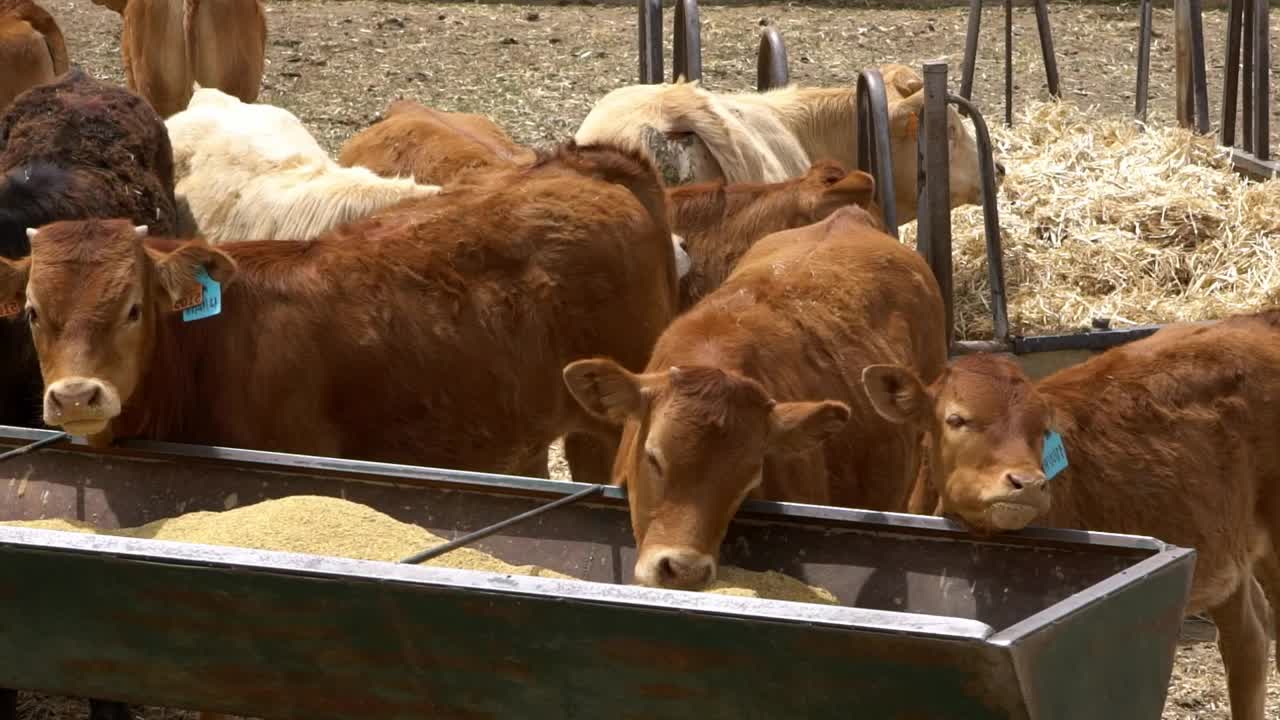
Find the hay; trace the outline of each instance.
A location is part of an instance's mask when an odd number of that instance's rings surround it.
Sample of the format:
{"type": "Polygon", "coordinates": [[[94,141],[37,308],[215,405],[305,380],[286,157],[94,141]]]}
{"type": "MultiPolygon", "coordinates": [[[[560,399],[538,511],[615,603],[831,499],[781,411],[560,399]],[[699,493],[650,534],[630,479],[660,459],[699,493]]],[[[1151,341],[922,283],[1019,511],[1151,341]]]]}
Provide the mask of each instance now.
{"type": "MultiPolygon", "coordinates": [[[[1008,169],[999,204],[1011,322],[1015,333],[1028,334],[1088,328],[1093,318],[1111,317],[1113,326],[1218,318],[1273,302],[1280,283],[1280,181],[1250,182],[1231,172],[1228,153],[1211,139],[1176,128],[1150,127],[1144,131],[1125,118],[1106,118],[1068,103],[1033,103],[1011,129],[993,128],[996,153],[1008,169]]],[[[953,213],[957,337],[974,339],[991,337],[990,301],[981,208],[968,206],[953,213]]],[[[903,233],[904,242],[914,243],[914,224],[903,233]]]]}
{"type": "MultiPolygon", "coordinates": [[[[195,512],[129,529],[98,530],[88,523],[57,518],[29,521],[10,521],[1,525],[246,548],[391,562],[446,541],[420,527],[395,520],[369,507],[336,498],[316,496],[294,496],[262,502],[223,512],[195,512]]],[[[707,589],[708,593],[826,604],[840,604],[830,592],[776,572],[756,572],[730,566],[720,568],[719,579],[707,589]]],[[[563,579],[575,579],[570,576],[532,565],[513,565],[473,548],[459,548],[424,563],[431,566],[563,579]]]]}

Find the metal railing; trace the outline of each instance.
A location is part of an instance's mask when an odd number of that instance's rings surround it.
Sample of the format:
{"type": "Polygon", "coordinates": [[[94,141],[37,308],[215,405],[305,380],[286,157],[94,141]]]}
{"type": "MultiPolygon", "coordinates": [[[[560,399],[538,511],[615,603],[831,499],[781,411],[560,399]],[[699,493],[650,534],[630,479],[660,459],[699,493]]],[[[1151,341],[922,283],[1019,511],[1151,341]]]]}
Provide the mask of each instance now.
{"type": "Polygon", "coordinates": [[[1269,4],[1266,0],[1232,0],[1228,20],[1220,138],[1221,145],[1233,148],[1233,163],[1237,169],[1255,176],[1270,177],[1280,171],[1280,164],[1270,159],[1270,41],[1269,4]],[[1242,100],[1241,144],[1237,146],[1237,99],[1242,100]]]}
{"type": "Polygon", "coordinates": [[[855,122],[857,126],[857,169],[873,174],[875,181],[877,201],[880,206],[886,231],[895,237],[899,237],[896,203],[887,98],[881,73],[878,69],[870,68],[861,72],[857,80],[856,95],[855,122]]]}
{"type": "MultiPolygon", "coordinates": [[[[1061,97],[1059,77],[1047,7],[1047,0],[1034,0],[1038,34],[1046,76],[1046,81],[1050,95],[1054,97],[1061,97]]],[[[960,96],[971,101],[975,70],[983,0],[970,0],[970,5],[963,62],[960,96]]],[[[1013,125],[1013,75],[1012,0],[1004,0],[1004,67],[1005,125],[1013,125]]]]}
{"type": "MultiPolygon", "coordinates": [[[[675,9],[671,81],[675,82],[682,78],[689,82],[702,80],[702,59],[699,6],[697,0],[676,0],[675,9]]],[[[657,84],[664,81],[663,61],[662,18],[663,12],[661,0],[638,0],[638,17],[639,83],[644,84],[657,84]]],[[[788,57],[781,35],[774,27],[762,29],[757,59],[757,89],[761,92],[786,85],[789,81],[788,57]]]]}
{"type": "Polygon", "coordinates": [[[786,49],[780,34],[776,29],[770,26],[762,30],[757,57],[757,90],[761,92],[785,86],[789,83],[789,64],[786,49]]]}

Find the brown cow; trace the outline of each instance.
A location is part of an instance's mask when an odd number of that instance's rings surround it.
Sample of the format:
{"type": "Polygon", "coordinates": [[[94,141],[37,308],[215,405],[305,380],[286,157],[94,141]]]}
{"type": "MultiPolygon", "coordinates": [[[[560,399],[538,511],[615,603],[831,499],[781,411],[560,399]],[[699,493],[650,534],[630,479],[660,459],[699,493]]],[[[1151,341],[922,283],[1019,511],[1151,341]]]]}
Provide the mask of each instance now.
{"type": "Polygon", "coordinates": [[[24,300],[45,383],[44,420],[100,444],[114,437],[136,437],[545,476],[547,445],[564,433],[598,432],[615,443],[617,432],[581,411],[560,380],[561,367],[577,358],[608,352],[638,370],[677,306],[674,254],[659,180],[642,156],[568,145],[543,158],[530,169],[498,175],[491,186],[476,184],[405,204],[305,242],[184,243],[153,239],[127,221],[56,223],[32,232],[31,258],[0,263],[0,298],[24,300]],[[202,298],[196,274],[201,267],[221,286],[221,313],[189,322],[173,308],[202,298]]]}
{"type": "Polygon", "coordinates": [[[690,272],[681,280],[681,310],[688,309],[723,282],[738,261],[756,241],[772,233],[815,223],[842,207],[861,202],[869,210],[875,227],[883,230],[883,221],[878,208],[865,197],[865,180],[860,173],[849,174],[834,160],[815,163],[806,175],[773,184],[743,183],[728,185],[721,181],[668,188],[668,204],[673,232],[682,237],[691,261],[690,272]]]}
{"type": "Polygon", "coordinates": [[[932,483],[941,496],[941,512],[957,516],[981,533],[1020,529],[1034,522],[1052,526],[1151,536],[1198,552],[1188,613],[1209,612],[1217,626],[1235,720],[1263,720],[1269,642],[1264,629],[1268,602],[1253,579],[1256,559],[1280,538],[1280,403],[1280,311],[1270,311],[1205,325],[1177,324],[1033,383],[1012,359],[991,355],[961,357],[937,380],[928,385],[911,369],[886,365],[865,370],[867,392],[883,417],[926,431],[931,439],[932,483]],[[1056,438],[1049,431],[1059,434],[1068,465],[1050,480],[1041,465],[1045,446],[1056,438]]]}
{"type": "MultiPolygon", "coordinates": [[[[657,343],[645,373],[637,375],[602,357],[567,365],[564,378],[581,404],[597,416],[623,425],[623,439],[614,468],[614,483],[626,486],[638,553],[634,577],[642,584],[696,590],[715,578],[717,550],[739,505],[746,497],[901,511],[917,475],[919,431],[888,423],[874,413],[859,384],[864,365],[895,361],[915,368],[927,378],[941,372],[946,360],[942,296],[927,264],[918,254],[874,227],[865,209],[847,206],[814,225],[776,233],[754,244],[722,286],[674,321],[657,343]]],[[[869,175],[854,172],[869,198],[873,184],[869,175]]]]}
{"type": "Polygon", "coordinates": [[[4,110],[15,98],[30,87],[50,82],[69,70],[69,60],[62,33],[54,18],[44,9],[31,0],[0,0],[0,68],[4,69],[0,74],[0,111],[4,110]]]}
{"type": "Polygon", "coordinates": [[[259,93],[264,70],[267,34],[265,13],[260,0],[92,0],[96,4],[103,5],[122,15],[121,53],[128,87],[146,98],[162,116],[167,117],[186,108],[193,91],[193,83],[219,89],[248,103],[255,102],[259,93]]]}
{"type": "Polygon", "coordinates": [[[383,119],[349,139],[340,150],[339,164],[346,167],[361,166],[385,177],[414,177],[419,183],[444,184],[466,170],[488,167],[497,168],[527,166],[536,159],[533,151],[516,143],[499,127],[488,118],[481,115],[439,111],[408,100],[395,100],[386,108],[383,119]]]}

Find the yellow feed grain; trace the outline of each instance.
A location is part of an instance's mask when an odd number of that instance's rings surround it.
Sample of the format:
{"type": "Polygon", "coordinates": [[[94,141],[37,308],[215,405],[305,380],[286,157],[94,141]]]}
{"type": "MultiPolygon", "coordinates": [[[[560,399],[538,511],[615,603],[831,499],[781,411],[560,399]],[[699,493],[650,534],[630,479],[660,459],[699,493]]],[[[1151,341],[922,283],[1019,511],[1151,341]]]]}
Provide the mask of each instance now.
{"type": "MultiPolygon", "coordinates": [[[[295,496],[263,502],[223,512],[196,512],[155,521],[137,528],[98,531],[89,523],[60,519],[0,523],[12,526],[237,547],[376,561],[394,561],[446,541],[422,528],[398,521],[366,506],[336,498],[316,496],[295,496]]],[[[708,593],[827,604],[839,604],[831,593],[777,572],[755,572],[723,565],[708,593]]],[[[575,578],[532,565],[516,566],[472,548],[461,548],[424,563],[430,566],[565,579],[575,578]]]]}

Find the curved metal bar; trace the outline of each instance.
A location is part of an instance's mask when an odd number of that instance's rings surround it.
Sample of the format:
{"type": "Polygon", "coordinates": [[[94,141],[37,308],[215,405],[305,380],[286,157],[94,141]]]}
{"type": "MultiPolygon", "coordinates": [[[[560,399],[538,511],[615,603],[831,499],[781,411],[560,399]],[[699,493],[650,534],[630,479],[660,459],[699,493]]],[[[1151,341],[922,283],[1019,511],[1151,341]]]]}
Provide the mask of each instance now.
{"type": "Polygon", "coordinates": [[[870,68],[859,73],[856,88],[856,101],[857,165],[858,169],[872,174],[875,179],[877,200],[880,205],[886,229],[893,237],[898,237],[898,222],[896,216],[896,202],[887,99],[882,76],[878,69],[870,68]]]}
{"type": "Polygon", "coordinates": [[[980,160],[981,187],[989,278],[995,339],[1000,342],[1009,338],[1009,325],[1002,250],[995,179],[994,156],[988,128],[981,114],[969,100],[949,93],[946,101],[957,106],[973,122],[980,160]]]}
{"type": "Polygon", "coordinates": [[[675,7],[674,28],[672,82],[682,77],[689,82],[700,80],[702,76],[700,33],[700,14],[697,0],[677,0],[675,7]]]}
{"type": "Polygon", "coordinates": [[[639,63],[639,83],[644,84],[657,84],[662,82],[663,73],[662,40],[662,7],[661,0],[638,0],[638,41],[639,63]]]}
{"type": "Polygon", "coordinates": [[[6,460],[12,457],[23,455],[41,448],[70,438],[70,434],[66,432],[59,432],[53,435],[33,442],[25,446],[14,449],[0,454],[0,461],[6,460]]]}
{"type": "Polygon", "coordinates": [[[767,27],[762,31],[757,58],[757,90],[761,92],[776,88],[783,87],[789,83],[789,63],[786,49],[780,34],[774,27],[767,27]]]}

